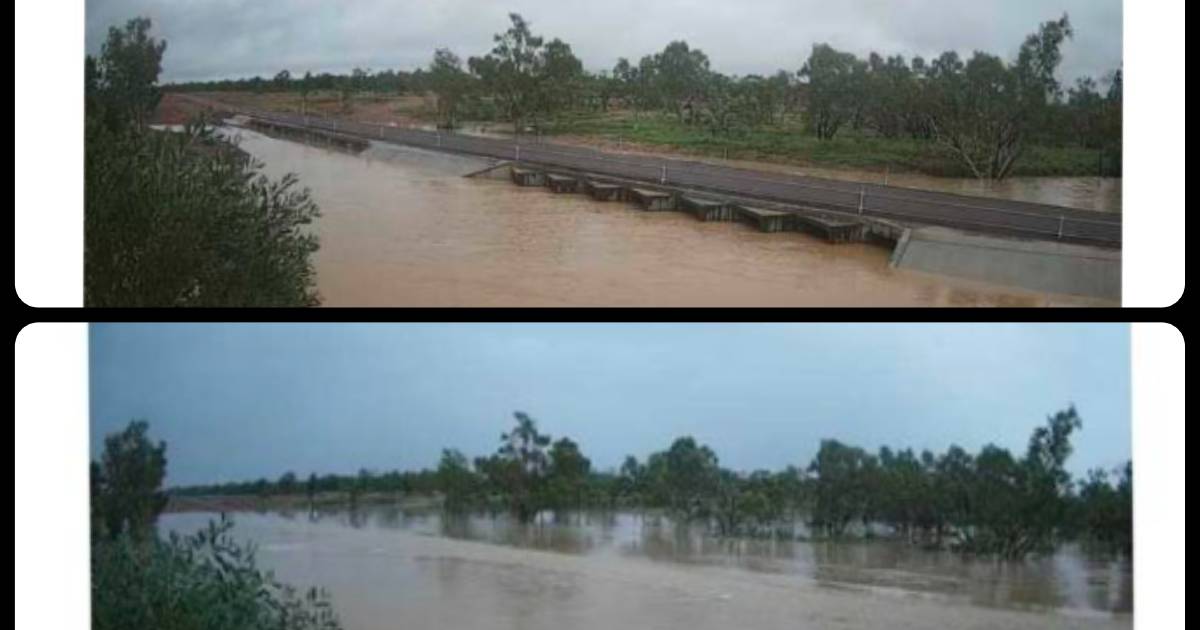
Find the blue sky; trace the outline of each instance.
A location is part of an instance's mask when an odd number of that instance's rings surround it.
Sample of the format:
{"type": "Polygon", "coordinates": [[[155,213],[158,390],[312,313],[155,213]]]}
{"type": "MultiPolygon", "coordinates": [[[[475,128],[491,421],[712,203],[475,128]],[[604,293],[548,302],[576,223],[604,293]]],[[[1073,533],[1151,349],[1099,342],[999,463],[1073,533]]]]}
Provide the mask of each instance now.
{"type": "Polygon", "coordinates": [[[546,433],[573,437],[598,468],[616,467],[627,452],[641,457],[688,433],[715,448],[724,466],[742,470],[807,464],[822,438],[835,438],[873,450],[883,445],[943,450],[953,442],[973,451],[989,442],[1021,452],[1031,431],[1053,412],[1075,402],[1084,421],[1069,466],[1077,475],[1092,467],[1113,467],[1131,456],[1129,326],[1122,324],[897,324],[893,325],[467,324],[96,324],[90,330],[91,456],[98,457],[103,437],[136,417],[150,420],[153,437],[168,441],[168,485],[276,477],[289,469],[301,474],[433,466],[443,447],[457,448],[472,456],[493,452],[515,409],[530,413],[546,433]]]}

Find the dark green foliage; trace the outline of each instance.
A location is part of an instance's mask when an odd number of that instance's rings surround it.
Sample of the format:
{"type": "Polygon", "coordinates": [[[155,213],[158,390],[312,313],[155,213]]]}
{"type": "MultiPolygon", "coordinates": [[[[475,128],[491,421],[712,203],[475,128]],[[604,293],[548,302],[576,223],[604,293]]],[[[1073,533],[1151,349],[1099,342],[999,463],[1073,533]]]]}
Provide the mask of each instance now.
{"type": "Polygon", "coordinates": [[[295,190],[297,180],[292,174],[274,182],[258,172],[262,167],[229,143],[216,139],[201,119],[179,134],[150,130],[145,123],[161,97],[156,84],[165,44],[147,36],[151,21],[141,18],[131,20],[123,31],[112,29],[99,59],[86,59],[85,181],[84,302],[87,307],[199,306],[305,306],[318,304],[311,255],[318,249],[317,238],[307,228],[320,213],[306,190],[295,190]]]}
{"type": "MultiPolygon", "coordinates": [[[[167,500],[160,487],[166,470],[165,443],[152,444],[146,436],[148,423],[136,420],[121,432],[107,436],[101,462],[91,462],[91,502],[93,521],[91,552],[91,613],[93,630],[260,630],[266,628],[282,630],[334,630],[341,628],[324,592],[313,589],[302,595],[255,567],[253,547],[237,545],[229,534],[233,524],[224,517],[194,535],[182,538],[173,531],[165,542],[156,536],[155,523],[167,500]]],[[[281,483],[295,482],[293,473],[283,475],[281,483]]]]}
{"type": "Polygon", "coordinates": [[[139,542],[127,536],[93,542],[91,568],[92,598],[92,629],[99,630],[334,630],[341,627],[324,591],[313,588],[303,594],[275,580],[271,573],[256,569],[253,547],[238,545],[229,534],[233,523],[222,516],[221,520],[190,536],[181,537],[174,533],[165,541],[154,539],[139,542]]]}
{"type": "Polygon", "coordinates": [[[1087,479],[1080,484],[1076,509],[1086,541],[1111,551],[1116,551],[1131,555],[1133,548],[1132,507],[1132,462],[1112,472],[1115,484],[1105,470],[1091,470],[1087,479]]]}
{"type": "Polygon", "coordinates": [[[698,444],[691,436],[676,439],[667,452],[651,455],[651,483],[658,487],[656,496],[666,499],[665,504],[676,514],[686,519],[696,518],[707,513],[706,500],[714,494],[718,486],[720,475],[717,456],[709,447],[698,444]]]}
{"type": "Polygon", "coordinates": [[[453,510],[459,510],[470,504],[477,490],[478,483],[465,456],[460,451],[449,449],[444,449],[437,471],[437,482],[445,498],[444,503],[446,508],[453,510]]]}
{"type": "Polygon", "coordinates": [[[520,133],[529,122],[536,123],[539,117],[548,116],[577,103],[580,88],[584,85],[582,63],[573,53],[569,45],[557,39],[546,43],[545,38],[532,34],[528,21],[518,14],[509,14],[511,25],[506,32],[494,35],[495,47],[487,56],[469,58],[468,65],[472,73],[479,78],[481,89],[497,101],[505,118],[513,123],[515,133],[520,133]]]}
{"type": "Polygon", "coordinates": [[[1093,79],[1084,77],[1065,99],[1055,77],[1064,43],[1074,35],[1067,16],[1044,23],[1024,41],[1011,63],[981,50],[965,61],[950,51],[930,61],[871,53],[864,59],[818,43],[798,71],[779,70],[773,77],[724,75],[711,69],[708,56],[680,39],[635,63],[621,57],[610,72],[588,73],[567,42],[533,35],[525,18],[510,13],[510,29],[493,37],[495,47],[487,56],[469,58],[466,72],[451,51],[439,49],[429,70],[372,72],[357,69],[350,75],[321,74],[297,80],[284,70],[271,81],[261,77],[171,86],[179,90],[299,91],[306,97],[311,90],[340,91],[346,108],[352,92],[438,94],[438,123],[453,128],[462,117],[510,121],[518,134],[530,125],[556,133],[588,133],[686,149],[703,154],[754,159],[783,156],[798,161],[844,166],[913,170],[935,175],[1000,179],[1016,175],[1120,174],[1121,146],[1121,70],[1103,80],[1110,87],[1102,98],[1093,79]],[[577,122],[616,104],[633,110],[633,128],[621,127],[608,134],[577,122]],[[644,112],[659,111],[674,126],[664,135],[664,121],[655,121],[647,134],[641,125],[644,112]],[[814,146],[799,137],[805,132],[817,140],[814,146]]]}
{"type": "MultiPolygon", "coordinates": [[[[630,454],[615,472],[595,472],[579,444],[565,437],[553,442],[526,413],[516,412],[514,430],[501,435],[501,447],[492,456],[475,458],[472,466],[460,451],[444,450],[437,471],[394,472],[384,475],[310,477],[310,485],[347,492],[392,491],[419,494],[441,493],[448,510],[505,509],[526,522],[543,510],[636,508],[662,510],[678,521],[701,521],[723,536],[794,536],[795,521],[805,518],[816,536],[842,537],[859,522],[868,536],[876,525],[889,525],[897,538],[919,545],[1013,558],[1052,551],[1062,540],[1079,539],[1128,554],[1132,549],[1132,468],[1127,464],[1114,486],[1103,472],[1093,472],[1077,493],[1065,466],[1072,450],[1070,438],[1083,425],[1074,407],[1056,413],[1034,430],[1022,458],[991,444],[973,455],[954,445],[941,454],[881,448],[877,455],[835,440],[824,440],[806,471],[793,466],[778,472],[760,470],[747,474],[720,468],[716,452],[691,437],[679,437],[665,450],[651,453],[643,463],[630,454]]],[[[256,492],[256,483],[180,489],[179,494],[235,494],[256,492]]]]}
{"type": "Polygon", "coordinates": [[[854,518],[867,514],[869,492],[871,457],[860,448],[847,446],[836,440],[824,440],[808,470],[815,476],[812,522],[816,528],[835,536],[841,535],[854,518]]]}
{"type": "Polygon", "coordinates": [[[123,432],[107,435],[100,463],[91,463],[91,510],[93,517],[93,538],[112,539],[127,535],[133,541],[142,541],[154,536],[154,526],[167,501],[162,485],[166,470],[165,442],[152,443],[147,437],[148,423],[144,421],[132,421],[123,432]]]}
{"type": "Polygon", "coordinates": [[[122,30],[111,26],[98,60],[89,56],[85,59],[85,107],[87,115],[101,121],[109,128],[115,130],[131,124],[140,126],[145,124],[161,98],[157,82],[166,43],[149,36],[151,21],[146,17],[130,19],[122,30]]]}
{"type": "Polygon", "coordinates": [[[565,508],[579,508],[584,505],[588,476],[591,470],[591,461],[580,452],[578,444],[565,437],[553,443],[549,451],[549,462],[547,486],[546,490],[548,503],[558,509],[565,508]]]}
{"type": "Polygon", "coordinates": [[[438,49],[430,66],[428,83],[430,88],[438,97],[439,126],[453,130],[457,125],[458,114],[472,90],[474,78],[463,70],[461,59],[448,49],[438,49]]]}
{"type": "Polygon", "coordinates": [[[306,228],[320,215],[307,190],[296,190],[297,179],[290,174],[275,182],[258,172],[261,166],[215,138],[198,124],[181,133],[160,132],[129,126],[115,132],[89,121],[85,147],[85,305],[89,307],[194,306],[305,306],[318,304],[311,256],[318,249],[317,237],[306,228]]]}
{"type": "Polygon", "coordinates": [[[492,481],[508,498],[512,512],[522,521],[532,520],[544,503],[543,487],[547,477],[548,459],[545,449],[550,443],[551,437],[538,432],[535,421],[527,414],[518,411],[513,414],[517,424],[512,431],[500,435],[502,445],[497,452],[498,459],[492,470],[496,476],[492,481]]]}

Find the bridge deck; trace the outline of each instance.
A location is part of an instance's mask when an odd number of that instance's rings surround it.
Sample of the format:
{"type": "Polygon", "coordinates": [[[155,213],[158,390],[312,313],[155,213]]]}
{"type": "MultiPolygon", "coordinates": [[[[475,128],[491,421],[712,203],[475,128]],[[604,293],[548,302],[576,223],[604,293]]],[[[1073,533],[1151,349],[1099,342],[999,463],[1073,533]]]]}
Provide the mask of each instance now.
{"type": "Polygon", "coordinates": [[[534,143],[392,127],[238,107],[189,95],[189,99],[218,109],[248,114],[262,119],[420,147],[630,179],[651,183],[818,208],[837,213],[889,219],[916,225],[938,225],[974,232],[1120,248],[1122,239],[1122,221],[1119,215],[1048,205],[826,179],[729,167],[679,159],[608,153],[592,149],[545,143],[534,143]]]}

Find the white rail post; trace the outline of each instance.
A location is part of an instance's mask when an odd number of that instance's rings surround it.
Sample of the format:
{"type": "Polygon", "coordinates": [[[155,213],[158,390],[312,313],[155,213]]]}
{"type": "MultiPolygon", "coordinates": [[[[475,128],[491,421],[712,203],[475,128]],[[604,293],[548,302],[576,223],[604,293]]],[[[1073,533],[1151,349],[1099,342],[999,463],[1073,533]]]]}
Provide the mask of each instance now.
{"type": "Polygon", "coordinates": [[[665,185],[667,181],[667,166],[664,164],[662,167],[662,171],[660,183],[665,185]]]}
{"type": "Polygon", "coordinates": [[[1061,240],[1063,236],[1065,223],[1065,215],[1060,215],[1060,223],[1058,233],[1058,239],[1061,240]]]}
{"type": "Polygon", "coordinates": [[[860,195],[858,213],[861,216],[864,212],[865,200],[865,186],[860,188],[860,195]]]}
{"type": "Polygon", "coordinates": [[[519,162],[520,160],[520,147],[519,143],[515,145],[515,162],[519,162]]]}
{"type": "Polygon", "coordinates": [[[436,132],[437,140],[437,146],[440,148],[442,145],[440,130],[436,132]]]}

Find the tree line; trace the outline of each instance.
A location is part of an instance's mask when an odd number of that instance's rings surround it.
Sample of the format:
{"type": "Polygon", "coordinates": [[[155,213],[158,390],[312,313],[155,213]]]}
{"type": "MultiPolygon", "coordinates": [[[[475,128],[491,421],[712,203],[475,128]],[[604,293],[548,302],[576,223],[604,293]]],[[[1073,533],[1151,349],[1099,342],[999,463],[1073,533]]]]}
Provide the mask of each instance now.
{"type": "Polygon", "coordinates": [[[950,50],[931,60],[873,53],[864,59],[817,43],[801,67],[769,75],[728,76],[712,69],[708,55],[684,41],[672,41],[661,51],[634,61],[621,57],[611,70],[590,73],[565,41],[535,35],[526,20],[514,12],[509,29],[494,36],[494,46],[488,54],[464,60],[450,49],[437,49],[429,66],[411,72],[387,70],[377,73],[358,68],[348,75],[306,73],[298,79],[285,69],[270,80],[261,78],[175,85],[178,90],[339,91],[346,103],[351,92],[437,94],[439,124],[453,129],[463,118],[510,122],[516,132],[545,125],[564,113],[629,108],[636,118],[646,111],[668,114],[682,124],[702,128],[714,136],[736,135],[764,127],[791,134],[787,121],[799,118],[804,133],[829,141],[850,129],[860,134],[919,143],[956,161],[962,170],[975,177],[998,180],[1008,177],[1032,145],[1078,147],[1097,150],[1100,169],[1119,175],[1122,128],[1122,72],[1118,67],[1103,78],[1083,77],[1065,91],[1055,75],[1062,61],[1062,45],[1075,34],[1067,16],[1044,23],[1024,40],[1014,61],[978,50],[967,60],[950,50]]]}
{"type": "Polygon", "coordinates": [[[291,471],[276,480],[188,487],[171,490],[181,495],[288,494],[343,492],[352,499],[369,491],[442,496],[444,510],[507,512],[525,522],[542,513],[589,509],[660,510],[681,522],[698,522],[725,536],[794,536],[797,522],[807,525],[812,535],[839,539],[856,529],[869,536],[877,525],[886,526],[888,535],[922,546],[1015,558],[1051,551],[1064,541],[1075,540],[1117,552],[1132,553],[1132,463],[1113,471],[1092,470],[1084,480],[1074,480],[1064,466],[1072,451],[1070,436],[1083,425],[1074,407],[1054,414],[1031,434],[1025,453],[1016,455],[992,444],[973,454],[955,445],[940,453],[883,447],[874,453],[834,440],[824,440],[808,466],[741,472],[722,467],[715,451],[686,435],[642,460],[629,454],[617,470],[596,471],[578,443],[566,436],[556,440],[540,431],[531,416],[516,411],[512,429],[502,434],[495,453],[470,459],[459,450],[444,449],[436,469],[378,474],[363,470],[352,476],[310,474],[305,484],[291,471]]]}

